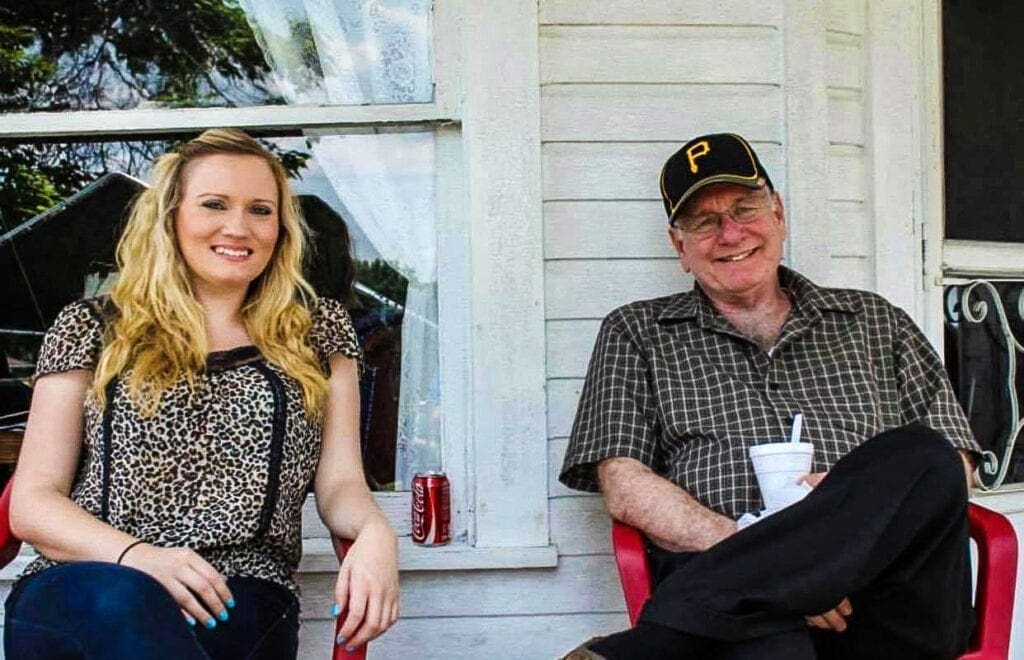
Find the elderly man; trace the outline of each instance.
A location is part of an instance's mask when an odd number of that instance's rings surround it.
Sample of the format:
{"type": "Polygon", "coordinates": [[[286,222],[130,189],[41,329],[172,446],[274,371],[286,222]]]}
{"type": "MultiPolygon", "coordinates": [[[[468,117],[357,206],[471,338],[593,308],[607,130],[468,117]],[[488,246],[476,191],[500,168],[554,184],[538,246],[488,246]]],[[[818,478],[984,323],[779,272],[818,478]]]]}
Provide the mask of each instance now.
{"type": "Polygon", "coordinates": [[[693,291],[625,305],[607,316],[597,339],[560,478],[568,487],[601,492],[612,516],[640,529],[647,538],[656,587],[635,629],[586,642],[566,657],[585,658],[952,658],[965,647],[972,628],[966,511],[972,461],[978,448],[934,350],[906,313],[868,291],[822,288],[780,264],[787,227],[782,200],[750,145],[735,134],[696,137],[667,160],[661,175],[661,190],[669,224],[668,235],[682,266],[697,281],[693,291]],[[786,438],[797,411],[804,417],[803,439],[814,444],[814,468],[805,481],[815,488],[802,500],[741,530],[738,522],[761,510],[762,501],[747,453],[750,446],[786,438]]]}

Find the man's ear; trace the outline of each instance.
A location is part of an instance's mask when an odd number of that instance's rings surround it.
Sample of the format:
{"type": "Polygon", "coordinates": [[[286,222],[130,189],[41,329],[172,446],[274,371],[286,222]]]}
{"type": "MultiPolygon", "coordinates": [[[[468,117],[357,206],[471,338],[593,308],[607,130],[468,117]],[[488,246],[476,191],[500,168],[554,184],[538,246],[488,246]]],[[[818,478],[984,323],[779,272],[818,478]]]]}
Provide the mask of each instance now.
{"type": "Polygon", "coordinates": [[[684,272],[690,273],[690,267],[682,232],[669,226],[667,230],[668,238],[671,245],[676,253],[684,272]]]}
{"type": "Polygon", "coordinates": [[[773,191],[772,196],[773,212],[784,226],[786,224],[786,220],[784,204],[781,196],[777,191],[773,191]]]}

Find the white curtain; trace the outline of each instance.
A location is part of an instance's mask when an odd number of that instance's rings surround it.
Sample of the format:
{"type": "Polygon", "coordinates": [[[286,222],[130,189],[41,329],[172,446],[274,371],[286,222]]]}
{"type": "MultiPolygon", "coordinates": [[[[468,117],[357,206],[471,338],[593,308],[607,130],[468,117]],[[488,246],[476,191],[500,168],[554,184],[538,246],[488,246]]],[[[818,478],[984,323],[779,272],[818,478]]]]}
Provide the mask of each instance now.
{"type": "MultiPolygon", "coordinates": [[[[434,197],[434,133],[368,131],[347,136],[308,134],[315,158],[351,216],[346,219],[357,224],[383,258],[409,281],[402,330],[402,354],[396,468],[398,488],[407,488],[415,471],[440,468],[440,403],[437,310],[437,242],[434,197]]],[[[430,102],[433,92],[430,49],[430,1],[422,0],[240,0],[272,71],[273,81],[289,105],[341,105],[430,102]]]]}

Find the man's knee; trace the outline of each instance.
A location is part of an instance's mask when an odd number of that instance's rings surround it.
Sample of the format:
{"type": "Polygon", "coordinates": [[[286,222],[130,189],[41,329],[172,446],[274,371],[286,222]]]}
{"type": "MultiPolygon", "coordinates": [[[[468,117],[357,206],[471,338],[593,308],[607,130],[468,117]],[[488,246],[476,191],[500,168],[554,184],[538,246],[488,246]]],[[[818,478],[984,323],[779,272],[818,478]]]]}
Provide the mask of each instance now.
{"type": "Polygon", "coordinates": [[[888,460],[898,461],[905,465],[911,464],[923,467],[933,467],[942,470],[957,469],[962,478],[963,469],[962,462],[958,452],[942,434],[926,426],[917,423],[884,431],[864,444],[865,449],[869,446],[888,460]]]}
{"type": "Polygon", "coordinates": [[[966,498],[966,478],[962,459],[956,449],[939,432],[920,424],[913,424],[888,430],[874,437],[855,449],[834,466],[831,474],[837,478],[843,475],[861,480],[868,479],[873,486],[881,487],[885,484],[890,484],[894,487],[924,478],[931,490],[949,493],[957,501],[966,498]]]}

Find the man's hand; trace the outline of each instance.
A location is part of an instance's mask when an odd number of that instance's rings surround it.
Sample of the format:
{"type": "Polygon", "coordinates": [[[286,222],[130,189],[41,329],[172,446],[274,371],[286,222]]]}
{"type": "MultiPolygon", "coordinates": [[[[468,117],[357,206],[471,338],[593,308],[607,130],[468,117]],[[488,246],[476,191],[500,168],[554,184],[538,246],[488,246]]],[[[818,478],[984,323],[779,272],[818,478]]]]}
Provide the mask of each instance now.
{"type": "Polygon", "coordinates": [[[844,632],[847,626],[845,618],[849,616],[852,612],[852,606],[848,598],[843,598],[843,600],[834,608],[820,615],[805,617],[808,625],[826,630],[831,630],[837,632],[844,632]]]}
{"type": "Polygon", "coordinates": [[[813,488],[816,488],[827,475],[829,472],[822,472],[820,473],[809,473],[800,478],[796,483],[806,483],[813,488]]]}

